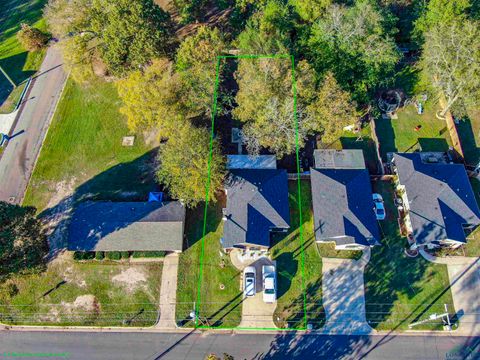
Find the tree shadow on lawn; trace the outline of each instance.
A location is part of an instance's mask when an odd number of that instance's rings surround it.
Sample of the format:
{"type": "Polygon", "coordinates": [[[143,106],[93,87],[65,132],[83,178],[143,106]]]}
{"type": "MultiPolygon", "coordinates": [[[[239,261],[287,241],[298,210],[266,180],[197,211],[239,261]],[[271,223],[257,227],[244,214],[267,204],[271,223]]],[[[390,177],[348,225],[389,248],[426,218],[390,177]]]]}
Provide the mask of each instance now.
{"type": "Polygon", "coordinates": [[[384,237],[381,241],[381,246],[374,247],[371,252],[371,258],[365,269],[364,276],[365,286],[366,314],[367,320],[372,328],[376,328],[383,322],[387,321],[392,322],[392,330],[405,327],[410,323],[424,318],[429,310],[436,306],[435,310],[442,312],[443,304],[436,303],[446,292],[450,291],[450,283],[441,289],[432,292],[423,303],[410,303],[401,306],[400,310],[394,308],[394,303],[404,294],[408,299],[412,299],[420,292],[429,290],[424,288],[429,286],[430,281],[434,280],[437,270],[434,266],[420,256],[413,258],[409,258],[404,254],[404,250],[407,246],[407,241],[399,235],[397,219],[394,215],[397,211],[393,202],[393,188],[390,183],[382,189],[378,188],[379,184],[374,182],[374,191],[382,193],[385,203],[387,214],[392,214],[390,218],[380,224],[384,237]]]}
{"type": "MultiPolygon", "coordinates": [[[[25,81],[37,71],[30,70],[23,70],[23,68],[27,58],[28,52],[23,52],[7,58],[0,59],[0,66],[6,71],[9,76],[15,83],[18,86],[25,81]]],[[[4,75],[0,73],[0,105],[3,104],[13,90],[13,86],[11,84],[4,75]]]]}
{"type": "Polygon", "coordinates": [[[383,161],[386,162],[387,160],[387,153],[392,152],[397,152],[398,150],[396,146],[395,133],[394,129],[392,125],[392,119],[385,119],[381,117],[375,120],[375,128],[376,134],[380,144],[380,153],[383,161]]]}
{"type": "Polygon", "coordinates": [[[456,126],[460,139],[462,148],[464,153],[464,158],[466,163],[471,166],[476,166],[480,160],[480,148],[477,146],[476,137],[473,131],[472,122],[470,118],[466,117],[459,122],[456,126]]]}
{"type": "MultiPolygon", "coordinates": [[[[155,179],[154,165],[158,149],[158,147],[131,161],[118,164],[95,176],[77,187],[73,193],[63,199],[56,205],[41,212],[39,216],[47,225],[47,232],[49,236],[51,257],[68,247],[68,227],[74,212],[82,202],[89,201],[147,201],[149,191],[162,191],[161,187],[156,184],[155,179]]],[[[137,219],[133,218],[131,222],[113,227],[108,227],[108,233],[103,228],[100,234],[98,229],[90,229],[89,239],[104,236],[111,232],[116,231],[133,223],[137,219]]]]}

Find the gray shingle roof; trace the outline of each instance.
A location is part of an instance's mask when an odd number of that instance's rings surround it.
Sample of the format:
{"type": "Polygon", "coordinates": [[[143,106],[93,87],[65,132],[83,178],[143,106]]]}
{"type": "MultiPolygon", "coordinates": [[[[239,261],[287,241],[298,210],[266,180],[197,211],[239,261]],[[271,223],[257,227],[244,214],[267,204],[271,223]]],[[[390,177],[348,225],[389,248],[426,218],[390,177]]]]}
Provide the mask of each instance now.
{"type": "Polygon", "coordinates": [[[354,244],[359,244],[367,246],[376,244],[380,238],[377,221],[374,213],[370,180],[367,169],[311,169],[312,198],[314,213],[315,236],[317,240],[325,241],[329,240],[335,241],[337,245],[354,244]]]}
{"type": "Polygon", "coordinates": [[[409,213],[413,229],[413,236],[418,244],[425,244],[435,240],[449,239],[461,242],[467,242],[462,224],[480,225],[480,212],[467,175],[464,166],[460,164],[430,163],[424,163],[419,153],[400,154],[396,153],[394,159],[399,178],[400,184],[405,186],[410,209],[409,213]]]}
{"type": "Polygon", "coordinates": [[[287,174],[285,170],[267,169],[244,169],[242,170],[231,170],[225,186],[227,193],[227,206],[225,210],[226,219],[224,226],[223,247],[227,248],[242,244],[250,244],[270,247],[270,230],[274,228],[289,229],[288,184],[287,174]]]}
{"type": "Polygon", "coordinates": [[[100,201],[98,202],[87,202],[80,204],[73,214],[69,227],[69,238],[68,249],[84,251],[183,251],[183,237],[185,214],[185,207],[179,202],[110,202],[100,201]]]}

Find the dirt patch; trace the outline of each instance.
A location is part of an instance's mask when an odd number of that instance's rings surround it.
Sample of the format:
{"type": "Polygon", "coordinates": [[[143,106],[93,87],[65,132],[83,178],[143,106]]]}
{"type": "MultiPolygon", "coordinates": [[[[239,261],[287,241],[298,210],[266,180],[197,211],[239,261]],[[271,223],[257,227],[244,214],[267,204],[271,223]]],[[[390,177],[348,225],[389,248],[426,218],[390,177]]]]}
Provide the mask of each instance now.
{"type": "Polygon", "coordinates": [[[100,305],[97,300],[95,296],[91,294],[87,294],[79,296],[72,302],[62,302],[58,305],[54,305],[46,314],[39,317],[40,321],[55,322],[60,322],[63,318],[67,318],[71,315],[78,316],[78,314],[83,314],[87,315],[86,313],[94,314],[98,314],[100,311],[100,305]]]}
{"type": "Polygon", "coordinates": [[[62,275],[64,280],[68,283],[72,283],[82,288],[84,288],[87,286],[86,281],[78,276],[78,273],[75,272],[73,266],[67,266],[63,271],[62,275]]]}
{"type": "Polygon", "coordinates": [[[134,292],[137,288],[142,287],[146,287],[147,279],[145,272],[141,269],[134,267],[129,267],[129,268],[116,275],[112,277],[112,281],[124,287],[128,292],[134,292]]]}
{"type": "Polygon", "coordinates": [[[74,200],[73,195],[75,186],[76,178],[72,178],[69,180],[61,181],[55,185],[55,189],[52,197],[48,203],[46,212],[42,218],[47,234],[50,246],[50,255],[52,256],[58,253],[59,250],[65,248],[67,240],[66,232],[74,200]]]}

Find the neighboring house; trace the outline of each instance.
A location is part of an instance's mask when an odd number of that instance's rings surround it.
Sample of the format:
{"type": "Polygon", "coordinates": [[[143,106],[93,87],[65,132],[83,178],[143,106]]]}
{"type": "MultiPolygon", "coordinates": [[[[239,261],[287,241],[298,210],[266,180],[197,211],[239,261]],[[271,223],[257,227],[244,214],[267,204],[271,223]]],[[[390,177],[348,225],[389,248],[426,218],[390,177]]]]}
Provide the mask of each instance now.
{"type": "Polygon", "coordinates": [[[289,230],[288,180],[286,171],[276,169],[276,160],[274,156],[260,156],[256,157],[237,155],[228,157],[229,175],[225,184],[225,191],[227,197],[223,220],[224,220],[223,237],[221,241],[223,248],[229,250],[234,248],[265,249],[270,248],[270,238],[271,232],[283,232],[289,230]]]}
{"type": "Polygon", "coordinates": [[[359,250],[379,244],[380,235],[376,218],[373,208],[372,192],[369,174],[366,169],[362,150],[314,150],[315,168],[311,168],[311,182],[315,238],[317,242],[323,243],[334,242],[336,250],[359,250]]]}
{"type": "Polygon", "coordinates": [[[443,153],[395,153],[390,163],[394,172],[398,178],[396,182],[396,193],[402,200],[400,211],[407,234],[418,246],[426,246],[430,248],[441,246],[457,247],[467,242],[467,235],[480,224],[480,212],[466,172],[463,165],[450,163],[445,158],[443,153]]]}
{"type": "Polygon", "coordinates": [[[185,207],[179,201],[165,202],[115,202],[99,201],[97,202],[87,202],[80,204],[73,214],[69,227],[69,235],[68,250],[77,251],[168,251],[181,252],[183,248],[183,240],[185,216],[185,207]]]}

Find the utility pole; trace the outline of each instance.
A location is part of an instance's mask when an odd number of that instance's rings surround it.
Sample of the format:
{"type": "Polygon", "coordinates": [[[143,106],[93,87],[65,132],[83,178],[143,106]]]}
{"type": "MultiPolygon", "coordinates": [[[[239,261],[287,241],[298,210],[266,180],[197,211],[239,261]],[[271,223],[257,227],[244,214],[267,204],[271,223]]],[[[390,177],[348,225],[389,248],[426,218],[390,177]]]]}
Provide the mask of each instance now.
{"type": "Polygon", "coordinates": [[[0,64],[0,70],[7,79],[12,85],[15,89],[17,86],[13,81],[8,75],[2,67],[0,64]]]}

